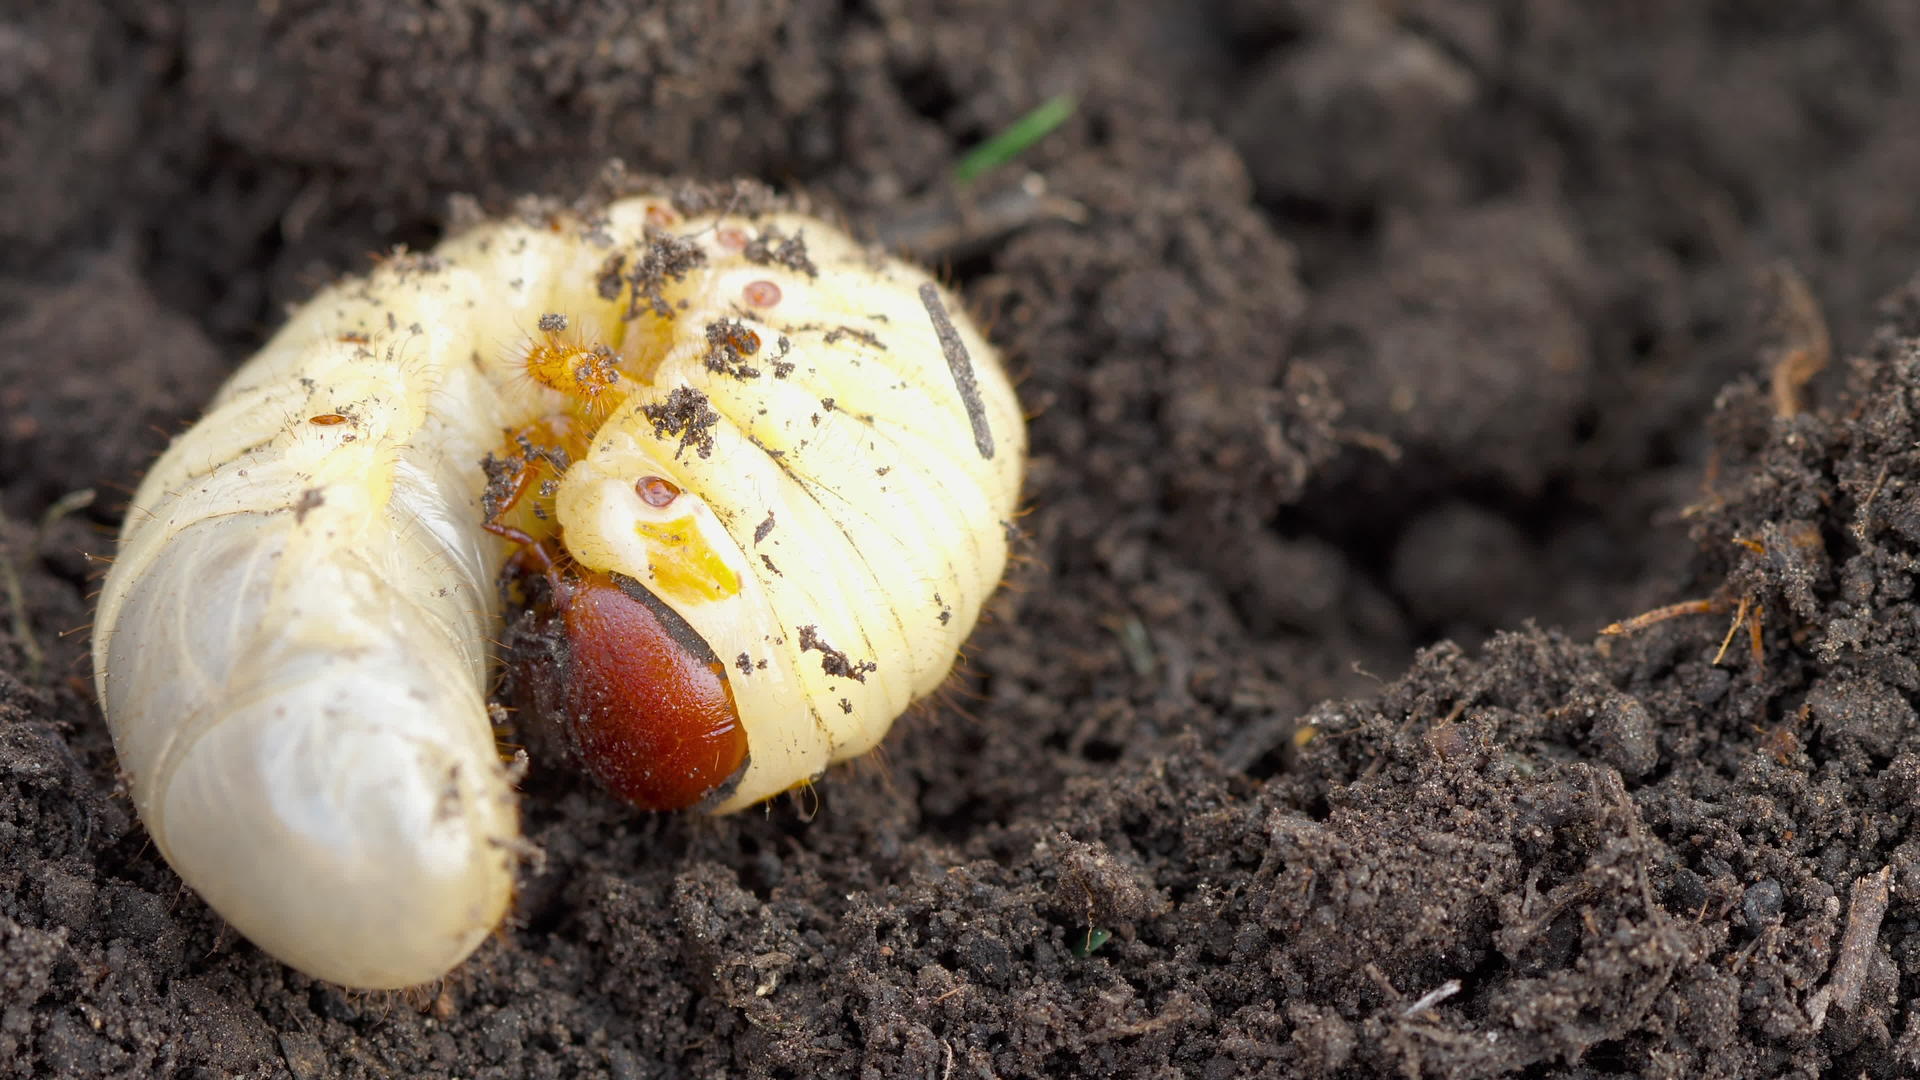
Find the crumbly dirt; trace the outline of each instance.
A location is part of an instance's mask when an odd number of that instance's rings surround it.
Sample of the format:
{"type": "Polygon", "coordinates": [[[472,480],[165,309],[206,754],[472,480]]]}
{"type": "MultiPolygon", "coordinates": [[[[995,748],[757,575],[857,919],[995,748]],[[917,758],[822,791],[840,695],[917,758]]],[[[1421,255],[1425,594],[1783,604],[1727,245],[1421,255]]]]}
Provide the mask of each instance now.
{"type": "Polygon", "coordinates": [[[1920,290],[1902,284],[1918,268],[1920,9],[1909,3],[1247,0],[1089,5],[1068,0],[490,3],[92,0],[0,16],[0,1073],[25,1076],[1706,1077],[1920,1074],[1920,596],[1920,290]],[[452,212],[583,190],[617,156],[635,171],[773,180],[879,236],[941,214],[955,158],[1063,90],[1079,110],[990,186],[1030,170],[1069,203],[948,247],[941,263],[1019,370],[1034,441],[1021,560],[969,649],[958,701],[903,720],[879,762],[837,772],[808,801],[718,820],[623,811],[576,777],[538,769],[524,783],[525,827],[545,857],[524,875],[512,921],[453,978],[415,994],[347,994],[284,969],[225,928],[163,864],[129,807],[87,678],[88,592],[140,469],[300,297],[393,244],[430,245],[452,212]],[[1795,357],[1770,272],[1803,280],[1831,332],[1835,361],[1783,410],[1771,377],[1795,357]],[[1617,637],[1597,634],[1613,620],[1684,599],[1712,608],[1617,637]]]}

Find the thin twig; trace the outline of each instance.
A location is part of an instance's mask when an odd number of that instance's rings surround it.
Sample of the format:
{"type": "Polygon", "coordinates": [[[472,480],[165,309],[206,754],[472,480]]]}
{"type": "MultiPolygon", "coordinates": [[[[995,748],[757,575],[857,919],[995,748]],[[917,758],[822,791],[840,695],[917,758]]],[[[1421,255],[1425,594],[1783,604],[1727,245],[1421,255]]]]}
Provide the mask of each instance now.
{"type": "Polygon", "coordinates": [[[1609,624],[1600,631],[1601,635],[1616,636],[1639,630],[1676,617],[1699,614],[1709,614],[1721,609],[1714,599],[1702,599],[1671,604],[1642,613],[1629,619],[1609,624]]]}
{"type": "Polygon", "coordinates": [[[933,265],[966,258],[1031,225],[1049,221],[1083,224],[1089,216],[1083,205],[1050,192],[1042,176],[1030,173],[1013,183],[994,186],[986,190],[946,187],[915,203],[898,208],[875,226],[877,241],[885,248],[933,265]]]}
{"type": "Polygon", "coordinates": [[[1851,888],[1849,910],[1840,948],[1827,984],[1809,1002],[1807,1011],[1815,1032],[1821,1029],[1832,1006],[1849,1013],[1856,1005],[1864,984],[1890,897],[1891,866],[1856,879],[1851,888]]]}
{"type": "Polygon", "coordinates": [[[1831,356],[1831,340],[1827,324],[1818,303],[1806,282],[1790,264],[1781,261],[1768,270],[1764,284],[1770,293],[1769,329],[1775,340],[1767,352],[1771,354],[1771,394],[1776,415],[1783,418],[1791,417],[1805,410],[1804,386],[1829,364],[1831,356]]]}
{"type": "Polygon", "coordinates": [[[1458,993],[1463,987],[1458,979],[1450,979],[1426,994],[1405,1008],[1402,1013],[1403,1017],[1411,1017],[1434,1006],[1458,993]]]}

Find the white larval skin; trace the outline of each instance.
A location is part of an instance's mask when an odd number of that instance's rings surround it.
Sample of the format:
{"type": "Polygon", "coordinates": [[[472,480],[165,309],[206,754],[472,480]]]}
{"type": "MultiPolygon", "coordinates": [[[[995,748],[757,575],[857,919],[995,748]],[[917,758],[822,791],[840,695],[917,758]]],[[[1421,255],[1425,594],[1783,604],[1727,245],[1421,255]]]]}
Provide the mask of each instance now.
{"type": "Polygon", "coordinates": [[[650,583],[653,565],[636,478],[666,476],[688,495],[673,507],[741,580],[737,594],[712,599],[660,594],[724,659],[750,747],[747,769],[714,809],[732,811],[793,787],[876,744],[904,707],[939,686],[1003,570],[1026,442],[1018,404],[995,355],[948,296],[917,269],[873,253],[817,219],[789,215],[678,218],[662,198],[621,199],[592,218],[494,221],[465,230],[427,257],[402,255],[317,295],[227,383],[201,422],[174,442],[137,490],[95,619],[96,686],[139,812],[157,846],[191,888],[258,946],[305,973],[350,987],[397,988],[437,979],[462,961],[500,922],[511,896],[518,818],[486,709],[490,639],[500,631],[495,577],[509,548],[481,529],[482,458],[511,430],[563,407],[564,398],[528,379],[514,351],[549,312],[600,328],[640,378],[562,480],[556,503],[569,551],[582,565],[650,583]],[[649,224],[667,220],[706,260],[670,286],[675,315],[632,314],[631,297],[606,295],[609,255],[644,251],[649,224]],[[737,318],[766,341],[753,379],[705,363],[707,325],[737,318]],[[647,409],[687,387],[702,394],[715,415],[700,452],[647,409]],[[804,237],[811,267],[745,257],[741,235],[804,237]],[[979,386],[960,390],[930,316],[950,317],[979,386]],[[741,302],[743,287],[773,281],[782,299],[762,312],[741,302]]]}

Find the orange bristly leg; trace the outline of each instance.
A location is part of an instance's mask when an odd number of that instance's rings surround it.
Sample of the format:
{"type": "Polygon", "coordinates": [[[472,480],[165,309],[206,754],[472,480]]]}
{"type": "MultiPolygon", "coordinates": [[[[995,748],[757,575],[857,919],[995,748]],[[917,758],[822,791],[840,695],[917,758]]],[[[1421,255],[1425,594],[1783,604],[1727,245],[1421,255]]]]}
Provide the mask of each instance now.
{"type": "Polygon", "coordinates": [[[489,457],[486,464],[489,480],[482,497],[483,529],[519,546],[525,552],[556,536],[557,527],[548,486],[556,482],[572,460],[586,452],[592,433],[588,425],[570,414],[551,414],[508,434],[506,454],[489,457]]]}

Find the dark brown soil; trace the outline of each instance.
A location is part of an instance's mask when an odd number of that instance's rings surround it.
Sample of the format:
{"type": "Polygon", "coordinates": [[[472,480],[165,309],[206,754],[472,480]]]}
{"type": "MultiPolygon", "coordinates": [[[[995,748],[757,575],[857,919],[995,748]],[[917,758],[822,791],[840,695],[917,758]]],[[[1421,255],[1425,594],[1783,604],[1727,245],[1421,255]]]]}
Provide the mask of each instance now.
{"type": "Polygon", "coordinates": [[[1433,0],[1086,4],[1027,0],[630,4],[41,1],[0,19],[0,1064],[6,1075],[1161,1077],[1908,1076],[1920,1071],[1920,642],[1920,289],[1901,291],[1920,261],[1920,9],[1905,1],[1433,0]],[[142,466],[299,298],[392,243],[431,244],[452,197],[579,192],[616,156],[636,170],[781,182],[881,234],[943,192],[955,157],[1060,90],[1079,94],[1078,113],[1022,159],[1085,219],[1043,218],[950,257],[948,269],[1022,372],[1034,443],[1024,560],[970,648],[967,714],[933,709],[900,724],[880,766],[842,770],[811,804],[717,820],[624,812],[578,779],[540,769],[524,785],[526,828],[546,857],[524,877],[514,920],[456,977],[419,995],[348,995],[283,968],[225,929],[156,856],[125,798],[85,676],[89,582],[142,466]],[[1783,266],[1810,287],[1839,357],[1797,403],[1776,404],[1770,374],[1813,329],[1766,281],[1783,266]],[[1701,597],[1717,605],[1623,637],[1596,636],[1613,619],[1701,597]],[[1759,618],[1714,662],[1740,601],[1759,618]],[[94,504],[47,521],[56,499],[88,488],[94,504]]]}

